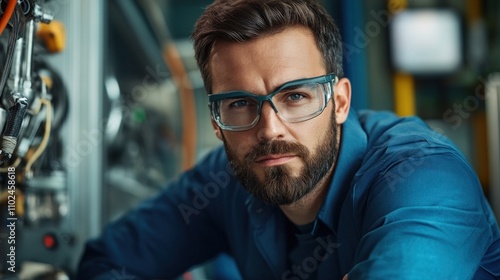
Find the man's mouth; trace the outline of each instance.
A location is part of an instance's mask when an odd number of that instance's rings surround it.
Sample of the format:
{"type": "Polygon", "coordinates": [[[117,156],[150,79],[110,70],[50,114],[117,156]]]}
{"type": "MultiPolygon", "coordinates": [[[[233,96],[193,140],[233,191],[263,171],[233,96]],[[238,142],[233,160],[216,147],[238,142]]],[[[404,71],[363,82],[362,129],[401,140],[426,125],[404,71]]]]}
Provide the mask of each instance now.
{"type": "Polygon", "coordinates": [[[257,158],[255,162],[259,165],[261,165],[267,167],[282,165],[290,161],[297,156],[289,154],[280,154],[278,155],[274,154],[272,155],[268,155],[257,158]]]}

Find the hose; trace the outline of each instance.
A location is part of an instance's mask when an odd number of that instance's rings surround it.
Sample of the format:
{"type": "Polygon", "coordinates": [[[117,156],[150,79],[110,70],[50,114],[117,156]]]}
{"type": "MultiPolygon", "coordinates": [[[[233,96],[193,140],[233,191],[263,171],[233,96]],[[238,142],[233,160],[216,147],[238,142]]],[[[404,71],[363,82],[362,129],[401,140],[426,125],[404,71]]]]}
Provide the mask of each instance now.
{"type": "Polygon", "coordinates": [[[13,26],[12,31],[10,35],[4,64],[0,80],[0,98],[2,96],[6,82],[8,78],[11,68],[13,58],[15,50],[16,44],[17,39],[19,36],[21,21],[19,20],[19,16],[17,12],[14,15],[13,26]]]}
{"type": "Polygon", "coordinates": [[[0,36],[2,34],[11,18],[14,13],[15,8],[17,3],[17,0],[10,0],[7,5],[6,9],[1,19],[0,20],[0,36]]]}
{"type": "Polygon", "coordinates": [[[142,7],[152,27],[155,34],[163,49],[163,58],[172,75],[172,77],[179,90],[180,103],[182,115],[182,142],[183,146],[182,155],[182,170],[186,170],[192,167],[196,161],[197,141],[197,132],[196,109],[194,91],[189,79],[186,69],[176,46],[172,41],[165,18],[161,12],[161,8],[156,1],[140,1],[139,3],[142,7]]]}

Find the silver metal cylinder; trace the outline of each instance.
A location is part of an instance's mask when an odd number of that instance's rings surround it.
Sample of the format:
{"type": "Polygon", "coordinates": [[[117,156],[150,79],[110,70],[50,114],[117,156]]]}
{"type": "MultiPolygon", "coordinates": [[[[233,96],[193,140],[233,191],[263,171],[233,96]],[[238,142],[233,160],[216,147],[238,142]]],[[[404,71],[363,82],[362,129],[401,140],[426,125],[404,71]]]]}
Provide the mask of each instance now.
{"type": "Polygon", "coordinates": [[[487,119],[488,139],[489,161],[490,185],[490,198],[492,206],[498,221],[500,221],[500,141],[500,73],[494,73],[489,76],[487,82],[485,90],[486,90],[486,107],[487,119]]]}
{"type": "Polygon", "coordinates": [[[32,84],[33,58],[32,60],[33,53],[33,49],[35,28],[35,24],[33,20],[30,20],[26,27],[25,42],[24,55],[23,60],[24,58],[24,68],[22,81],[23,83],[22,88],[23,86],[22,94],[30,100],[32,89],[31,90],[32,84]]]}

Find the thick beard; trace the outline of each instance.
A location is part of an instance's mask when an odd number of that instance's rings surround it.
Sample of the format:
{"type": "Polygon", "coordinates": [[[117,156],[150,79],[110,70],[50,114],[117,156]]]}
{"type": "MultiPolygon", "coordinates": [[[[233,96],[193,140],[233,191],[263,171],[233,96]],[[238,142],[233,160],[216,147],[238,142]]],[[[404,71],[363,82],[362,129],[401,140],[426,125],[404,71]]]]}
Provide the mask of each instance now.
{"type": "Polygon", "coordinates": [[[323,140],[319,145],[313,156],[304,145],[280,140],[275,140],[256,146],[241,160],[239,160],[234,150],[230,148],[223,135],[223,141],[229,161],[234,172],[244,189],[262,201],[268,204],[278,206],[291,204],[299,200],[316,188],[318,184],[327,174],[336,160],[338,154],[339,146],[338,132],[339,126],[336,121],[334,112],[332,112],[332,116],[329,127],[323,140]],[[256,158],[270,154],[285,154],[287,153],[296,154],[304,163],[304,167],[298,177],[290,176],[286,166],[276,166],[266,168],[264,181],[259,180],[258,176],[251,168],[254,164],[256,158]]]}

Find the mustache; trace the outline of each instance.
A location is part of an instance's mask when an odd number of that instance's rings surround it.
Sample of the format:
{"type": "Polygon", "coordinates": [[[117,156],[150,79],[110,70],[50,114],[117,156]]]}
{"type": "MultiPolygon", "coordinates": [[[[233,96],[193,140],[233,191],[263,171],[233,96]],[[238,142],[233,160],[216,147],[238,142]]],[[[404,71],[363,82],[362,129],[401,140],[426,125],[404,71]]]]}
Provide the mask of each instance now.
{"type": "Polygon", "coordinates": [[[298,143],[290,142],[282,140],[276,140],[268,142],[264,144],[258,145],[252,148],[245,157],[246,162],[254,162],[257,158],[271,154],[293,154],[298,156],[302,158],[306,158],[309,156],[309,152],[307,148],[303,145],[298,143]]]}

